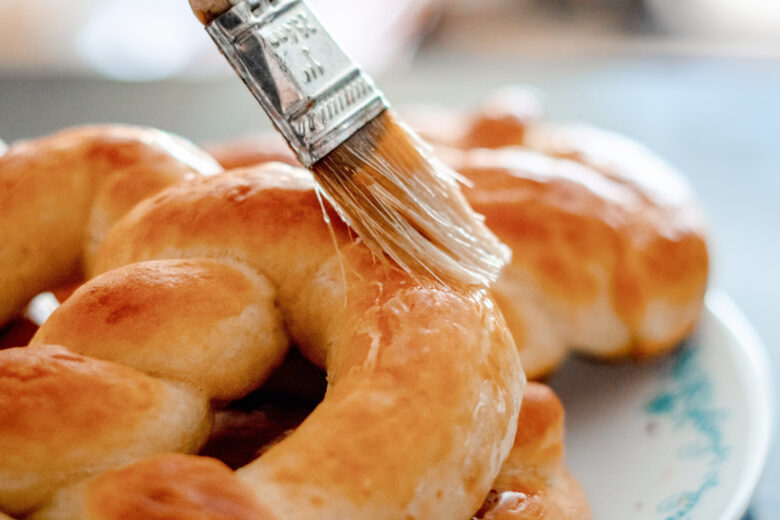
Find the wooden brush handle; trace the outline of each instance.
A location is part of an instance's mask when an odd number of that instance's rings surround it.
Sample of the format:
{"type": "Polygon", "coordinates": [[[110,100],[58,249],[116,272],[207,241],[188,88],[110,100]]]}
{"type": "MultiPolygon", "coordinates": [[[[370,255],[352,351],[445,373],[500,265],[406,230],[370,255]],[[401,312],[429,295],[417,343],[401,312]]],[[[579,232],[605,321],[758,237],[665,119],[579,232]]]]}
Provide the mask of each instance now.
{"type": "Polygon", "coordinates": [[[238,0],[189,0],[191,8],[198,19],[205,25],[209,24],[209,23],[236,4],[238,0]]]}

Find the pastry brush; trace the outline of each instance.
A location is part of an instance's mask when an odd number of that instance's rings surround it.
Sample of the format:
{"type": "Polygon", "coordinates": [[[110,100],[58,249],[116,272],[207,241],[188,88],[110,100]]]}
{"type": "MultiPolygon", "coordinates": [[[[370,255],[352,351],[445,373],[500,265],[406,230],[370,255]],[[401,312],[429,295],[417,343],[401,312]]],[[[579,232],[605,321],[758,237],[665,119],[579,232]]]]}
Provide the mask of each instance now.
{"type": "Polygon", "coordinates": [[[303,164],[311,170],[321,190],[340,216],[378,257],[386,254],[400,267],[414,276],[425,274],[450,285],[486,285],[495,280],[511,253],[485,226],[483,217],[473,212],[460,191],[458,175],[433,156],[429,148],[389,110],[389,103],[370,77],[348,58],[303,0],[189,0],[193,10],[219,48],[303,164]]]}

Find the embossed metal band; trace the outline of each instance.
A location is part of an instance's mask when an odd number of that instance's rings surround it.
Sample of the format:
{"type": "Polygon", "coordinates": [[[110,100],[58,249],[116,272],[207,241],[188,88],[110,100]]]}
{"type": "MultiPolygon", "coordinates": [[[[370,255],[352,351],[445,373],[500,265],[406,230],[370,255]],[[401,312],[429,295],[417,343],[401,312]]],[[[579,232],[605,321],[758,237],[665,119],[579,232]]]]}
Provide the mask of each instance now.
{"type": "Polygon", "coordinates": [[[326,155],[386,108],[388,103],[373,81],[350,60],[326,31],[302,0],[245,0],[224,13],[207,26],[207,31],[306,167],[326,155]]]}

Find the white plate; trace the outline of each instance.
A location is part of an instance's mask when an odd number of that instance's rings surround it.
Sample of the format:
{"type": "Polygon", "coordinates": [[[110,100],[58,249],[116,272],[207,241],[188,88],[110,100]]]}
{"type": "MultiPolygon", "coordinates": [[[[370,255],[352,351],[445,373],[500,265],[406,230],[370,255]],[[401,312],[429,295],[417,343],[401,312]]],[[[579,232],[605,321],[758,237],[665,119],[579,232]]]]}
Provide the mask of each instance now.
{"type": "Polygon", "coordinates": [[[569,361],[548,382],[560,396],[567,412],[567,464],[586,490],[596,520],[738,520],[745,511],[763,469],[770,441],[772,398],[765,350],[745,318],[722,291],[710,291],[706,300],[706,310],[697,333],[670,357],[650,363],[607,365],[576,359],[569,361]]]}

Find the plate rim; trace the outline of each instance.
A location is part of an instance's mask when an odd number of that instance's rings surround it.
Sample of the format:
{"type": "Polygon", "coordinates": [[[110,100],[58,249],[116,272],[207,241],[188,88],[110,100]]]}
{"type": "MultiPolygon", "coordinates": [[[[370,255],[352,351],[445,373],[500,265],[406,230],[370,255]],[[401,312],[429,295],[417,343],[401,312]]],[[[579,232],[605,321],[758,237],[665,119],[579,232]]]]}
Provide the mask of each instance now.
{"type": "Polygon", "coordinates": [[[758,486],[767,463],[774,429],[774,396],[770,373],[770,361],[767,349],[745,315],[726,292],[719,288],[710,288],[705,297],[705,306],[714,318],[732,335],[735,342],[730,342],[729,350],[735,350],[737,355],[747,364],[744,368],[750,376],[743,381],[748,397],[758,397],[750,412],[756,428],[752,436],[755,445],[747,451],[745,465],[738,485],[718,520],[740,520],[747,510],[758,486]]]}

